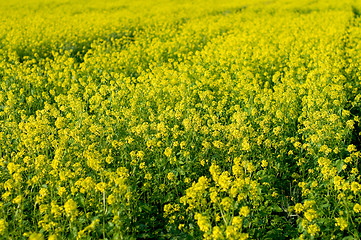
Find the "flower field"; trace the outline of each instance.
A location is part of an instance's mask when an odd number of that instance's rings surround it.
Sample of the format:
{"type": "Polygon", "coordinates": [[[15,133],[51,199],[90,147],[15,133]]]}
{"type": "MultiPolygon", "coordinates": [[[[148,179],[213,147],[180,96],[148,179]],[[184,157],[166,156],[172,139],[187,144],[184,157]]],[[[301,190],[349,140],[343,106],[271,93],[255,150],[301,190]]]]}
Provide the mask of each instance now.
{"type": "Polygon", "coordinates": [[[0,2],[0,239],[54,240],[59,239],[291,239],[361,239],[361,0],[307,0],[303,1],[275,0],[192,0],[103,0],[12,0],[0,2]]]}

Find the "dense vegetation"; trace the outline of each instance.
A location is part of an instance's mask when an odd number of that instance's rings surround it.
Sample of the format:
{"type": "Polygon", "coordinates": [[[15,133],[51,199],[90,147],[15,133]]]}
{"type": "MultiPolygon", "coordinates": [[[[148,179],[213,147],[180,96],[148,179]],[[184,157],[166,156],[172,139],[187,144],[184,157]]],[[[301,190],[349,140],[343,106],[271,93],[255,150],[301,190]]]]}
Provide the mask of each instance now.
{"type": "Polygon", "coordinates": [[[217,0],[159,0],[155,1],[95,0],[14,0],[0,1],[0,239],[251,239],[359,239],[361,234],[360,116],[361,108],[361,1],[351,0],[286,1],[242,0],[223,1],[217,0]]]}

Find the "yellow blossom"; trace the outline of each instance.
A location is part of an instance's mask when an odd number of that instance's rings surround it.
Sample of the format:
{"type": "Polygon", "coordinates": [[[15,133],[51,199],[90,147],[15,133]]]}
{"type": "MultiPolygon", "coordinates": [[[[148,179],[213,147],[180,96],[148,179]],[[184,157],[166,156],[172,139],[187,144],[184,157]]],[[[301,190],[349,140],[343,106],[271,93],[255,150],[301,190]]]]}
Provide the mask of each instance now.
{"type": "Polygon", "coordinates": [[[240,213],[239,214],[244,217],[247,217],[249,215],[250,211],[249,207],[247,206],[243,206],[242,208],[241,206],[240,213]]]}
{"type": "Polygon", "coordinates": [[[353,208],[354,212],[357,213],[361,212],[361,205],[357,203],[356,203],[353,208]]]}
{"type": "Polygon", "coordinates": [[[214,226],[216,227],[213,227],[212,232],[212,238],[216,240],[220,240],[225,238],[224,237],[223,234],[221,230],[218,226],[214,226]]]}
{"type": "Polygon", "coordinates": [[[76,213],[77,208],[77,204],[73,199],[69,199],[69,200],[65,202],[64,207],[65,212],[67,215],[71,215],[75,213],[76,213]]]}
{"type": "Polygon", "coordinates": [[[312,220],[318,217],[318,216],[317,212],[313,209],[308,209],[304,214],[305,218],[309,221],[311,222],[312,220]]]}
{"type": "Polygon", "coordinates": [[[6,223],[5,219],[0,219],[0,234],[4,234],[6,232],[7,228],[7,221],[6,223]]]}
{"type": "Polygon", "coordinates": [[[211,226],[206,216],[203,215],[199,213],[196,213],[195,216],[196,221],[197,219],[197,223],[201,231],[205,232],[206,234],[211,228],[211,226]]]}
{"type": "Polygon", "coordinates": [[[297,203],[294,208],[297,214],[298,213],[299,213],[303,211],[303,209],[304,209],[302,204],[301,203],[297,203]]]}
{"type": "Polygon", "coordinates": [[[360,190],[361,192],[361,185],[357,182],[352,182],[351,185],[351,192],[352,190],[354,194],[357,194],[360,190]]]}
{"type": "Polygon", "coordinates": [[[33,233],[29,236],[29,240],[44,240],[44,238],[42,234],[40,233],[33,233]]]}
{"type": "Polygon", "coordinates": [[[345,230],[348,226],[348,224],[346,220],[342,217],[338,218],[335,218],[336,221],[335,226],[341,227],[340,228],[341,231],[345,230]]]}
{"type": "Polygon", "coordinates": [[[263,168],[267,167],[268,165],[268,161],[264,160],[262,160],[261,165],[263,168]]]}
{"type": "Polygon", "coordinates": [[[307,229],[308,233],[312,236],[315,236],[320,230],[321,229],[317,226],[319,225],[313,224],[312,224],[308,226],[307,229]]]}
{"type": "Polygon", "coordinates": [[[232,198],[226,197],[227,198],[223,198],[221,202],[221,207],[222,205],[225,211],[229,211],[232,206],[232,202],[233,203],[231,199],[232,198]]]}
{"type": "Polygon", "coordinates": [[[171,181],[173,181],[175,178],[175,176],[173,172],[169,172],[167,175],[167,179],[171,181]]]}
{"type": "Polygon", "coordinates": [[[167,147],[164,152],[164,154],[168,157],[170,157],[172,154],[172,149],[168,147],[167,147]]]}

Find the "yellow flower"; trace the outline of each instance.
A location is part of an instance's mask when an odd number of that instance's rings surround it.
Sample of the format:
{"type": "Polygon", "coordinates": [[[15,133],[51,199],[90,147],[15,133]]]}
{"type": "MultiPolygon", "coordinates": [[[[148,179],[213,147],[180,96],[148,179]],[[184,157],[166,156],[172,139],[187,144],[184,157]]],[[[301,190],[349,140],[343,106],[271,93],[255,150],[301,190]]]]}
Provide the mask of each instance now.
{"type": "Polygon", "coordinates": [[[18,195],[17,197],[13,199],[13,203],[16,204],[20,204],[21,203],[23,199],[21,195],[18,195]]]}
{"type": "Polygon", "coordinates": [[[0,234],[4,234],[6,232],[7,228],[7,221],[6,223],[5,219],[0,219],[0,234]]]}
{"type": "Polygon", "coordinates": [[[139,165],[139,168],[142,169],[145,167],[145,162],[141,162],[139,165]]]}
{"type": "Polygon", "coordinates": [[[311,187],[314,188],[318,186],[318,184],[317,180],[316,180],[312,182],[311,187]]]}
{"type": "Polygon", "coordinates": [[[305,209],[307,209],[311,207],[317,203],[313,200],[306,200],[303,205],[305,209]]]}
{"type": "Polygon", "coordinates": [[[173,172],[169,172],[167,176],[167,179],[171,181],[173,181],[175,178],[175,176],[173,172]]]}
{"type": "Polygon", "coordinates": [[[168,204],[164,205],[164,216],[168,216],[169,215],[173,212],[173,208],[172,204],[168,204]]]}
{"type": "Polygon", "coordinates": [[[96,190],[101,191],[99,192],[104,192],[107,186],[107,184],[103,182],[101,182],[96,185],[96,190]]]}
{"type": "Polygon", "coordinates": [[[54,216],[56,218],[61,216],[62,212],[62,211],[61,207],[58,206],[55,201],[52,201],[51,204],[51,212],[54,216]]]}
{"type": "Polygon", "coordinates": [[[221,142],[221,141],[217,140],[213,142],[214,147],[218,148],[222,148],[224,144],[221,142]]]}
{"type": "Polygon", "coordinates": [[[280,126],[278,126],[274,128],[273,131],[273,132],[276,136],[280,134],[282,130],[280,126]]]}
{"type": "Polygon", "coordinates": [[[353,129],[354,127],[355,122],[353,120],[349,120],[346,122],[346,126],[350,129],[353,129]]]}
{"type": "Polygon", "coordinates": [[[216,240],[224,239],[224,236],[220,228],[221,227],[215,226],[212,230],[212,238],[216,240]]]}
{"type": "Polygon", "coordinates": [[[144,178],[148,180],[151,180],[152,179],[152,175],[150,173],[146,173],[144,178]]]}
{"type": "Polygon", "coordinates": [[[214,181],[217,182],[218,182],[219,175],[221,174],[221,170],[219,166],[215,164],[212,163],[212,164],[209,169],[210,172],[214,181]]]}
{"type": "Polygon", "coordinates": [[[238,233],[237,239],[240,240],[245,240],[249,238],[249,234],[247,233],[240,233],[239,235],[238,233]]]}
{"type": "Polygon", "coordinates": [[[223,206],[224,210],[227,211],[231,208],[232,204],[232,199],[228,197],[224,198],[223,198],[221,202],[221,206],[223,206]]]}
{"type": "Polygon", "coordinates": [[[19,166],[18,165],[13,163],[14,162],[10,162],[7,166],[8,169],[10,174],[12,174],[16,171],[19,166]]]}
{"type": "Polygon", "coordinates": [[[250,211],[249,207],[247,206],[243,206],[242,208],[241,206],[240,213],[238,213],[242,216],[247,217],[249,215],[250,211]]]}
{"type": "Polygon", "coordinates": [[[307,231],[311,236],[315,236],[317,232],[318,233],[320,231],[320,227],[319,229],[318,225],[314,224],[312,224],[308,226],[307,231]]]}
{"type": "Polygon", "coordinates": [[[170,157],[172,154],[172,149],[168,147],[167,147],[164,152],[164,154],[168,157],[170,157]]]}
{"type": "Polygon", "coordinates": [[[357,175],[359,172],[357,168],[352,168],[351,173],[357,175]]]}
{"type": "Polygon", "coordinates": [[[48,240],[57,240],[58,239],[56,234],[53,234],[49,236],[48,240]]]}
{"type": "Polygon", "coordinates": [[[351,153],[352,152],[358,151],[357,150],[357,149],[355,145],[352,144],[347,147],[347,151],[351,153]]]}
{"type": "Polygon", "coordinates": [[[141,159],[143,159],[145,155],[146,154],[142,151],[138,151],[136,156],[141,159]]]}
{"type": "Polygon", "coordinates": [[[335,176],[333,179],[335,190],[339,190],[341,189],[344,182],[344,179],[343,178],[339,176],[335,176]]]}
{"type": "Polygon", "coordinates": [[[355,213],[359,213],[361,210],[361,205],[357,203],[356,203],[353,208],[353,209],[355,213]]]}
{"type": "Polygon", "coordinates": [[[295,148],[299,148],[303,145],[299,142],[295,142],[294,145],[295,148]]]}
{"type": "Polygon", "coordinates": [[[107,197],[107,201],[109,205],[111,205],[116,202],[116,197],[112,194],[111,194],[107,197]]]}
{"type": "Polygon", "coordinates": [[[58,190],[58,194],[61,196],[63,196],[66,192],[66,188],[64,187],[60,187],[58,190]]]}
{"type": "Polygon", "coordinates": [[[299,187],[304,188],[306,185],[306,183],[304,182],[299,182],[298,185],[299,187]]]}
{"type": "Polygon", "coordinates": [[[230,175],[228,171],[224,171],[219,177],[218,179],[218,183],[220,186],[222,190],[223,191],[227,191],[230,186],[232,183],[232,181],[230,175]]]}
{"type": "Polygon", "coordinates": [[[251,150],[251,146],[248,140],[249,139],[245,139],[242,141],[241,148],[242,146],[242,150],[246,151],[250,151],[251,150]]]}
{"type": "Polygon", "coordinates": [[[195,216],[196,221],[197,219],[197,223],[201,231],[205,232],[206,234],[211,228],[211,226],[206,216],[203,215],[199,213],[196,213],[195,216]]]}
{"type": "Polygon", "coordinates": [[[232,225],[236,228],[238,229],[242,227],[243,221],[241,217],[237,216],[233,217],[232,221],[232,225]]]}
{"type": "Polygon", "coordinates": [[[44,238],[42,234],[40,233],[33,233],[29,236],[29,240],[44,240],[44,238]]]}
{"type": "Polygon", "coordinates": [[[351,192],[352,190],[354,194],[357,194],[361,189],[361,185],[357,182],[352,182],[351,185],[351,192]]]}
{"type": "Polygon", "coordinates": [[[64,209],[66,214],[68,215],[72,215],[72,214],[76,213],[77,208],[77,204],[73,199],[69,199],[64,205],[64,209]]]}
{"type": "Polygon", "coordinates": [[[267,167],[268,165],[268,161],[264,160],[262,160],[261,165],[263,168],[267,167]]]}
{"type": "Polygon", "coordinates": [[[338,218],[335,218],[336,221],[335,226],[339,226],[341,231],[342,231],[348,227],[348,224],[346,220],[342,217],[338,218]]]}
{"type": "Polygon", "coordinates": [[[317,218],[318,214],[317,216],[317,212],[313,209],[308,209],[304,214],[305,218],[309,221],[311,222],[313,219],[317,218]]]}
{"type": "Polygon", "coordinates": [[[39,212],[41,213],[45,213],[48,209],[48,205],[46,204],[40,204],[39,207],[39,212]]]}
{"type": "Polygon", "coordinates": [[[42,196],[46,196],[48,192],[49,191],[45,188],[41,188],[39,191],[39,194],[42,196]]]}
{"type": "Polygon", "coordinates": [[[227,226],[226,229],[226,238],[229,239],[234,239],[234,238],[237,233],[234,227],[232,226],[227,226]]]}
{"type": "Polygon", "coordinates": [[[299,213],[303,211],[303,209],[304,209],[302,204],[301,203],[297,203],[294,208],[296,213],[299,213]]]}

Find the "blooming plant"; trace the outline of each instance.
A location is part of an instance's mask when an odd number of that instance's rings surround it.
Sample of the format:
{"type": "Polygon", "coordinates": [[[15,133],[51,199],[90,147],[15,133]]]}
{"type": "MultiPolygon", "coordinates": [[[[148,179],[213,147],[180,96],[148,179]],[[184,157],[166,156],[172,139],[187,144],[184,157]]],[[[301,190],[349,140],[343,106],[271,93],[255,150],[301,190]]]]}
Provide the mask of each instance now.
{"type": "Polygon", "coordinates": [[[185,0],[134,1],[116,0],[95,1],[31,0],[0,1],[0,239],[236,239],[361,239],[360,115],[361,111],[361,0],[286,1],[240,0],[223,1],[185,0]]]}

